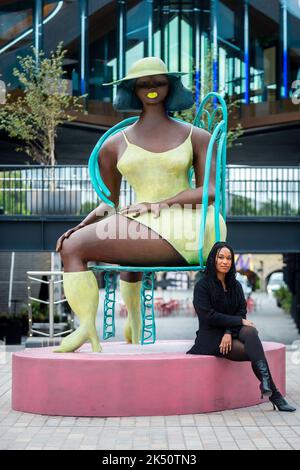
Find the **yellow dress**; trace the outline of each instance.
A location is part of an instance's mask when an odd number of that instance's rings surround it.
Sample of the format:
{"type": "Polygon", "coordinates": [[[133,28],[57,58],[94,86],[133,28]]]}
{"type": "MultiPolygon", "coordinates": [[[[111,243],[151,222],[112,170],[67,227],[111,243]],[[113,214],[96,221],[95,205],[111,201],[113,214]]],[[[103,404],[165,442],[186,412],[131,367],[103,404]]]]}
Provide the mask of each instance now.
{"type": "MultiPolygon", "coordinates": [[[[185,141],[177,147],[163,152],[152,152],[129,142],[124,131],[122,130],[127,146],[116,167],[134,190],[136,195],[135,203],[150,202],[159,202],[173,197],[179,193],[190,188],[188,175],[193,159],[193,150],[191,138],[193,126],[192,125],[189,135],[185,141]]],[[[182,207],[177,204],[169,207],[162,207],[159,217],[155,218],[153,212],[144,213],[135,217],[129,214],[122,214],[129,218],[135,220],[145,225],[172,245],[190,265],[199,264],[199,239],[202,203],[197,208],[193,208],[189,205],[182,207]]],[[[204,263],[215,241],[214,218],[215,209],[213,204],[208,206],[203,250],[204,263]]],[[[225,241],[227,232],[225,221],[220,213],[220,231],[221,241],[225,241]]]]}

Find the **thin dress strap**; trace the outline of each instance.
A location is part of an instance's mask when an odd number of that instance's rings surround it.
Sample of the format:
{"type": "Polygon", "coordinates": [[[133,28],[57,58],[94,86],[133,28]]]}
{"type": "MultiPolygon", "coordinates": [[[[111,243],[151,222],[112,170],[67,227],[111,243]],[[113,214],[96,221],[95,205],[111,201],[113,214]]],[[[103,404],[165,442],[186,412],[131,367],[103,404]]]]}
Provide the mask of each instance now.
{"type": "Polygon", "coordinates": [[[128,140],[126,135],[124,131],[123,130],[121,131],[128,146],[130,143],[128,140]]]}
{"type": "Polygon", "coordinates": [[[188,138],[191,138],[192,133],[193,129],[194,126],[192,124],[191,127],[190,132],[188,138]]]}

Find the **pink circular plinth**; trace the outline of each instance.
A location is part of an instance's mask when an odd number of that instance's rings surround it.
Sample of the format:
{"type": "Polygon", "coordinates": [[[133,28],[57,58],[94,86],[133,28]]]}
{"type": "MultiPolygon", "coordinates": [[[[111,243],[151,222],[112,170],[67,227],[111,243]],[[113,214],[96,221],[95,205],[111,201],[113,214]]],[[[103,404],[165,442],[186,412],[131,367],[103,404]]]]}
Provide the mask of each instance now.
{"type": "MultiPolygon", "coordinates": [[[[251,406],[261,403],[258,380],[254,376],[249,362],[234,362],[221,358],[210,356],[187,355],[186,351],[192,346],[192,341],[159,341],[151,345],[131,345],[121,342],[102,342],[103,353],[92,353],[88,344],[75,353],[53,353],[53,348],[35,348],[13,353],[12,384],[12,406],[14,410],[32,413],[61,416],[157,416],[202,413],[251,406]]],[[[263,344],[274,380],[281,393],[285,395],[285,345],[277,343],[265,342],[263,344]]]]}

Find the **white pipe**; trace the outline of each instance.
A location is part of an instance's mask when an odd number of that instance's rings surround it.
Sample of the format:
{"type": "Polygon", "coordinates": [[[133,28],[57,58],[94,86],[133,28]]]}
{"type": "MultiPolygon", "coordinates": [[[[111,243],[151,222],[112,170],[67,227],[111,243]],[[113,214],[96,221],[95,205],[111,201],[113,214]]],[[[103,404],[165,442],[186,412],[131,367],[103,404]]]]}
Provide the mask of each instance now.
{"type": "Polygon", "coordinates": [[[12,293],[13,285],[14,268],[15,260],[15,252],[12,252],[11,255],[11,261],[10,272],[9,285],[8,304],[8,308],[10,312],[11,310],[12,293]]]}

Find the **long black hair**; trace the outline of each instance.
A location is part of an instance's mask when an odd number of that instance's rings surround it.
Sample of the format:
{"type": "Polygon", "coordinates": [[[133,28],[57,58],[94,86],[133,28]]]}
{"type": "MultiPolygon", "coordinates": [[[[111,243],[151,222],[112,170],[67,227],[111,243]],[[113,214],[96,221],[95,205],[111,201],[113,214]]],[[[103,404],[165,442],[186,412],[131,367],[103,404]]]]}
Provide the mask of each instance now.
{"type": "Polygon", "coordinates": [[[225,275],[225,279],[226,287],[228,291],[233,308],[237,308],[242,298],[243,294],[242,289],[240,283],[236,279],[236,270],[234,258],[234,252],[232,247],[228,243],[224,242],[216,242],[212,248],[207,258],[204,274],[208,282],[210,291],[211,298],[213,303],[217,301],[222,292],[219,287],[221,283],[217,276],[216,262],[216,258],[222,248],[226,247],[230,251],[232,260],[231,266],[229,270],[225,275]]]}

